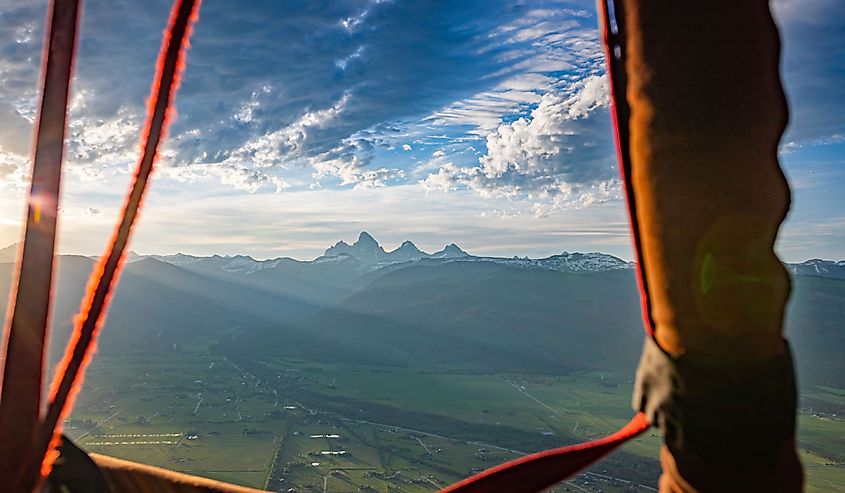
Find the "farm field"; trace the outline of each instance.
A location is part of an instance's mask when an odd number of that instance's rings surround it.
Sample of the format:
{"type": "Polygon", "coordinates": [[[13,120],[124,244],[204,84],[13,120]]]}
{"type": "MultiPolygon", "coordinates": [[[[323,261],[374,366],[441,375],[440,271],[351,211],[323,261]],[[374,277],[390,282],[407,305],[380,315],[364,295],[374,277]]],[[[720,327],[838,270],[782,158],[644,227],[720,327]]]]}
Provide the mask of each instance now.
{"type": "MultiPolygon", "coordinates": [[[[339,364],[320,364],[284,359],[234,361],[199,346],[181,347],[161,354],[95,358],[73,415],[66,423],[65,432],[86,450],[245,485],[277,491],[325,492],[366,491],[393,492],[430,492],[477,471],[536,450],[600,437],[622,426],[630,416],[630,380],[615,374],[594,371],[555,375],[495,374],[459,369],[428,370],[339,364]]],[[[815,407],[802,410],[800,425],[802,455],[807,468],[808,491],[835,491],[845,482],[842,452],[845,441],[845,422],[831,410],[843,408],[842,396],[836,388],[813,388],[806,397],[815,407]]],[[[655,456],[661,439],[655,430],[553,491],[652,491],[659,471],[655,456]]]]}

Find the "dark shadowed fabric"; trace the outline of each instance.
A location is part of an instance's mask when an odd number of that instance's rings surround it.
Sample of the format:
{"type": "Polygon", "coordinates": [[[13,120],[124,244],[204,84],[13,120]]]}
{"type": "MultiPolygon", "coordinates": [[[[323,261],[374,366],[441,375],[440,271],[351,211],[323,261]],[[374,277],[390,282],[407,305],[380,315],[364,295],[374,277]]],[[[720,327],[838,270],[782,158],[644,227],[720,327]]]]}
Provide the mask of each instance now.
{"type": "Polygon", "coordinates": [[[59,455],[54,464],[50,476],[46,479],[47,491],[41,493],[117,493],[111,487],[103,473],[93,460],[82,450],[76,446],[73,442],[63,435],[58,449],[59,455]]]}
{"type": "Polygon", "coordinates": [[[788,275],[772,249],[778,230],[789,208],[789,190],[777,158],[777,147],[787,121],[787,107],[779,76],[779,37],[766,0],[683,2],[664,0],[625,0],[623,13],[630,159],[630,184],[636,204],[635,221],[640,234],[640,258],[645,276],[655,348],[645,351],[640,373],[637,408],[652,408],[658,423],[684,423],[688,430],[663,427],[666,438],[661,486],[663,492],[714,491],[800,491],[803,474],[794,447],[795,390],[792,365],[782,333],[783,314],[790,287],[788,275]],[[752,414],[736,426],[738,415],[749,411],[743,390],[754,395],[752,414]],[[708,403],[709,416],[694,415],[692,403],[708,403]],[[768,379],[764,392],[754,388],[768,379]]]}

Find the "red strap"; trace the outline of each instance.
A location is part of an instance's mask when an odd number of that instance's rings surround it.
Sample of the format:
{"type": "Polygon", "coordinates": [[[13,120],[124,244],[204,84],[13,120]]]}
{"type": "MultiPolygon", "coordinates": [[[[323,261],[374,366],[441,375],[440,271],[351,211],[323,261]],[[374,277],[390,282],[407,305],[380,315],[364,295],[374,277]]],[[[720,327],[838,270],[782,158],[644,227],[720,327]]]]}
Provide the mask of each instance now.
{"type": "Polygon", "coordinates": [[[650,426],[644,413],[638,413],[627,425],[612,435],[598,440],[556,449],[548,450],[529,455],[494,467],[441,490],[441,493],[533,493],[542,491],[567,478],[593,463],[628,440],[644,432],[650,426]]]}
{"type": "Polygon", "coordinates": [[[185,64],[184,58],[193,22],[197,20],[200,0],[175,0],[166,29],[148,104],[148,118],[141,137],[141,157],[137,166],[134,183],[126,200],[121,220],[114,232],[110,243],[90,277],[87,292],[75,321],[75,327],[65,354],[59,365],[50,393],[51,403],[37,437],[34,449],[29,461],[32,466],[22,489],[28,492],[37,477],[40,463],[42,475],[48,474],[56,454],[51,442],[55,444],[60,434],[59,422],[70,412],[75,397],[82,383],[85,368],[93,353],[98,332],[105,318],[113,287],[116,283],[123,265],[125,248],[129,240],[156,157],[159,144],[166,132],[168,121],[172,113],[171,104],[179,84],[179,78],[185,64]]]}
{"type": "Polygon", "coordinates": [[[41,102],[35,138],[32,178],[23,248],[21,252],[16,286],[12,291],[8,313],[5,369],[1,370],[3,376],[2,395],[0,399],[0,491],[10,491],[10,486],[23,472],[23,450],[29,450],[41,415],[41,387],[45,344],[49,321],[54,252],[67,102],[72,73],[78,21],[79,0],[54,0],[51,5],[47,29],[48,34],[43,57],[41,102]]]}
{"type": "Polygon", "coordinates": [[[631,164],[629,142],[629,122],[630,110],[626,97],[627,83],[624,64],[625,50],[623,0],[598,0],[600,20],[600,33],[608,64],[607,68],[610,80],[611,114],[620,173],[624,187],[633,243],[638,286],[641,300],[641,313],[646,331],[650,337],[654,334],[654,324],[651,314],[651,303],[648,294],[647,280],[644,269],[641,234],[637,217],[637,206],[631,178],[631,164]],[[613,5],[616,33],[611,28],[611,16],[608,5],[611,1],[613,5]]]}

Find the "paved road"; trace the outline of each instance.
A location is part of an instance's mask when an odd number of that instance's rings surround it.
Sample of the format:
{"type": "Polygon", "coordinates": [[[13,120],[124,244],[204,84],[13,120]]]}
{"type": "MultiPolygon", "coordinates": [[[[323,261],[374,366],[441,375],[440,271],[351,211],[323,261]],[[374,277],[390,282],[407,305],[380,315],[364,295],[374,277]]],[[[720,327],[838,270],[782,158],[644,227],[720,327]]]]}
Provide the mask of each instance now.
{"type": "Polygon", "coordinates": [[[118,410],[110,416],[101,421],[84,433],[79,436],[75,439],[77,441],[81,439],[99,427],[119,414],[120,414],[121,410],[118,410]]]}
{"type": "Polygon", "coordinates": [[[544,407],[556,414],[559,414],[559,411],[550,406],[532,395],[526,391],[525,391],[523,387],[515,383],[510,381],[502,376],[500,378],[515,388],[521,393],[533,400],[544,407]]]}
{"type": "Polygon", "coordinates": [[[200,406],[204,400],[205,399],[201,397],[201,393],[197,394],[197,396],[199,399],[198,403],[197,404],[193,413],[195,415],[197,415],[200,406]]]}
{"type": "Polygon", "coordinates": [[[413,437],[425,450],[428,455],[432,455],[432,453],[429,449],[424,442],[417,437],[413,437]]]}

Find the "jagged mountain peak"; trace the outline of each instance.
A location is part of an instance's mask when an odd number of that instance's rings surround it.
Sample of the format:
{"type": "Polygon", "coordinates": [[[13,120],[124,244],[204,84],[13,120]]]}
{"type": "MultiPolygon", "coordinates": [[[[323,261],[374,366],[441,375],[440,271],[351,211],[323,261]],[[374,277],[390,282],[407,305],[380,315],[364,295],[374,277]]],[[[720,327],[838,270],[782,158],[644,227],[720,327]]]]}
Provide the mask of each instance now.
{"type": "Polygon", "coordinates": [[[13,262],[17,260],[18,243],[13,243],[1,249],[0,250],[0,262],[13,262]]]}
{"type": "Polygon", "coordinates": [[[362,231],[359,235],[357,240],[353,246],[361,244],[368,245],[379,246],[378,242],[368,233],[366,231],[362,231]]]}
{"type": "Polygon", "coordinates": [[[411,240],[405,240],[394,250],[387,252],[367,231],[361,231],[356,242],[351,245],[341,240],[325,251],[324,257],[336,257],[342,255],[352,257],[365,264],[372,265],[413,261],[431,257],[428,253],[421,251],[411,240]]]}
{"type": "Polygon", "coordinates": [[[375,264],[383,262],[387,260],[388,255],[375,239],[366,231],[362,231],[359,235],[357,240],[351,245],[343,241],[340,241],[325,251],[324,257],[333,257],[341,255],[346,255],[353,257],[366,264],[375,264]]]}
{"type": "Polygon", "coordinates": [[[391,262],[404,262],[417,260],[430,257],[429,253],[422,252],[415,244],[410,241],[406,240],[396,249],[388,253],[388,260],[391,262]]]}
{"type": "Polygon", "coordinates": [[[423,253],[412,241],[406,240],[395,250],[389,253],[406,252],[423,253]]]}
{"type": "Polygon", "coordinates": [[[359,236],[357,241],[351,245],[341,240],[325,251],[324,257],[332,257],[343,255],[347,255],[356,259],[365,264],[381,264],[413,261],[427,258],[446,259],[455,259],[471,256],[455,244],[451,243],[438,252],[431,254],[422,251],[410,240],[403,241],[400,246],[387,253],[369,233],[362,231],[359,236]]]}
{"type": "Polygon", "coordinates": [[[822,277],[836,279],[845,279],[845,260],[836,261],[819,259],[810,259],[800,263],[787,264],[787,267],[793,275],[806,275],[818,277],[822,277]]]}
{"type": "Polygon", "coordinates": [[[443,249],[431,255],[436,258],[449,258],[468,257],[469,254],[453,243],[451,243],[443,248],[443,249]]]}
{"type": "Polygon", "coordinates": [[[125,260],[127,263],[131,263],[139,261],[147,257],[140,255],[136,252],[132,250],[129,250],[125,255],[125,260]]]}

